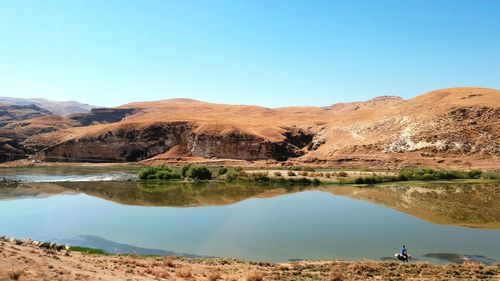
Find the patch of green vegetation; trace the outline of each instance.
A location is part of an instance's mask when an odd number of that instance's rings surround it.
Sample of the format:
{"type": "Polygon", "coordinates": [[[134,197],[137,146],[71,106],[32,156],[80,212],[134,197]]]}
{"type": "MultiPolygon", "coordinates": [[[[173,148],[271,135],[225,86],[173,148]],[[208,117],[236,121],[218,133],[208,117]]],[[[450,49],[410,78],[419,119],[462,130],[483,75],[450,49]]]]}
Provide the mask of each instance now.
{"type": "Polygon", "coordinates": [[[71,246],[70,249],[71,251],[80,252],[88,254],[103,255],[107,255],[110,254],[104,251],[104,250],[92,248],[87,247],[75,246],[71,246]]]}
{"type": "Polygon", "coordinates": [[[187,178],[193,179],[196,180],[208,180],[212,179],[212,174],[210,170],[205,166],[190,166],[189,170],[185,173],[187,178]]]}
{"type": "Polygon", "coordinates": [[[479,170],[462,171],[452,170],[440,170],[420,168],[403,169],[396,176],[376,176],[376,175],[365,177],[358,177],[352,180],[341,180],[341,183],[368,184],[372,184],[388,182],[417,181],[426,181],[449,180],[468,180],[491,179],[500,179],[499,176],[492,173],[484,173],[479,170]]]}
{"type": "Polygon", "coordinates": [[[181,179],[181,175],[177,172],[173,171],[170,167],[166,166],[155,166],[153,167],[145,167],[141,169],[138,175],[138,178],[144,180],[158,179],[165,180],[177,180],[181,179]]]}
{"type": "Polygon", "coordinates": [[[202,166],[197,166],[189,164],[182,167],[179,172],[168,166],[157,166],[145,167],[138,173],[138,178],[142,180],[174,180],[189,179],[197,181],[208,180],[212,179],[212,173],[208,167],[202,166]]]}
{"type": "Polygon", "coordinates": [[[218,171],[218,175],[223,175],[227,173],[228,171],[229,170],[225,167],[221,167],[218,171]]]}
{"type": "Polygon", "coordinates": [[[186,164],[188,165],[184,165],[181,169],[181,175],[184,179],[187,175],[187,173],[189,169],[190,169],[192,165],[190,164],[186,164]]]}
{"type": "MultiPolygon", "coordinates": [[[[226,181],[233,182],[241,182],[254,183],[268,185],[288,185],[286,186],[295,185],[301,185],[305,186],[314,185],[318,185],[322,183],[317,179],[312,180],[304,177],[296,178],[286,178],[279,176],[274,177],[270,177],[267,172],[259,172],[247,173],[243,171],[238,172],[234,170],[230,170],[226,176],[226,181]]],[[[288,171],[291,172],[295,174],[293,171],[288,171]]]]}
{"type": "Polygon", "coordinates": [[[288,167],[288,170],[293,171],[302,171],[311,172],[315,172],[315,169],[313,167],[307,166],[292,166],[288,167]]]}
{"type": "Polygon", "coordinates": [[[343,171],[341,171],[336,174],[336,175],[340,177],[348,177],[348,176],[347,172],[343,171]]]}

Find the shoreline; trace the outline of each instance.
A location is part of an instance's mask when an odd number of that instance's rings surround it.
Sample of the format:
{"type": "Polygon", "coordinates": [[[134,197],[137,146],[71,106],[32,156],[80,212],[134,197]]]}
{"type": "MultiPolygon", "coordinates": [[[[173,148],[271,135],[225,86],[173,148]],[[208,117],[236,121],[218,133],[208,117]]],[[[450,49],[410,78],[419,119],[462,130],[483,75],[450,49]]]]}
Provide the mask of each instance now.
{"type": "Polygon", "coordinates": [[[203,258],[163,257],[132,255],[94,254],[62,249],[58,251],[54,249],[42,248],[16,240],[0,239],[0,280],[140,280],[247,280],[251,281],[262,280],[433,280],[440,279],[497,280],[500,276],[500,264],[486,265],[480,263],[467,261],[461,264],[436,265],[424,262],[405,263],[393,261],[377,261],[369,260],[355,261],[333,260],[301,261],[278,263],[245,261],[229,258],[203,258]]]}
{"type": "Polygon", "coordinates": [[[19,168],[42,167],[127,167],[141,168],[149,166],[166,165],[180,166],[188,164],[204,165],[214,167],[219,166],[236,167],[238,166],[249,169],[261,168],[274,168],[278,167],[285,168],[297,166],[309,167],[319,169],[338,169],[384,171],[390,171],[399,170],[407,168],[429,168],[449,170],[466,170],[479,169],[485,171],[500,171],[498,167],[496,159],[475,159],[474,163],[467,162],[465,163],[457,162],[460,157],[442,158],[450,161],[442,162],[417,161],[397,162],[392,163],[392,158],[379,157],[363,159],[356,159],[360,161],[354,161],[350,158],[344,158],[316,161],[304,161],[297,159],[290,159],[286,161],[279,161],[272,159],[251,160],[222,158],[210,159],[195,157],[178,157],[170,159],[159,159],[153,158],[135,162],[59,162],[35,161],[28,159],[24,159],[2,162],[0,164],[0,168],[19,168]]]}

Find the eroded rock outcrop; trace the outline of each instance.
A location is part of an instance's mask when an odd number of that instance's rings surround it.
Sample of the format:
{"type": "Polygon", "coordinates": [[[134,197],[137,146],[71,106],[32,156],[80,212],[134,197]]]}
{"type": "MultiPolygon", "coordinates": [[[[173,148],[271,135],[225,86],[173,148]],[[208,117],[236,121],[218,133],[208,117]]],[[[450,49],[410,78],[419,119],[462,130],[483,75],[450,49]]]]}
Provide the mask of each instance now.
{"type": "Polygon", "coordinates": [[[45,149],[36,155],[35,159],[46,161],[94,162],[121,161],[140,161],[166,152],[175,147],[181,147],[189,156],[209,158],[227,158],[251,160],[266,159],[286,160],[290,157],[296,157],[303,154],[302,149],[312,137],[300,131],[301,133],[286,131],[282,141],[274,141],[258,136],[236,130],[222,133],[210,133],[198,130],[197,124],[192,122],[170,122],[166,123],[156,123],[151,125],[137,124],[130,124],[107,131],[97,135],[87,136],[63,142],[45,149]]]}
{"type": "Polygon", "coordinates": [[[50,161],[89,162],[128,161],[139,161],[163,153],[184,140],[186,132],[189,131],[190,125],[185,122],[171,122],[173,123],[154,124],[143,127],[133,127],[119,128],[114,130],[110,130],[94,136],[87,136],[67,141],[45,149],[37,154],[35,158],[39,160],[50,161]]]}

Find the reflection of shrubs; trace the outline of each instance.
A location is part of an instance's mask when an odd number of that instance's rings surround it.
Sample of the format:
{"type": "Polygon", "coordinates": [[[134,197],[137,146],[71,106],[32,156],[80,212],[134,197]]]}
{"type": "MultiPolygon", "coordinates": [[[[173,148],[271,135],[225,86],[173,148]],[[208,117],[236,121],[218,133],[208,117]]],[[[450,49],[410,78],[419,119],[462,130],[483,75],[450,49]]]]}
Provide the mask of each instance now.
{"type": "Polygon", "coordinates": [[[207,167],[203,166],[191,166],[187,172],[186,173],[186,177],[197,180],[208,180],[212,179],[212,175],[210,170],[207,167]]]}

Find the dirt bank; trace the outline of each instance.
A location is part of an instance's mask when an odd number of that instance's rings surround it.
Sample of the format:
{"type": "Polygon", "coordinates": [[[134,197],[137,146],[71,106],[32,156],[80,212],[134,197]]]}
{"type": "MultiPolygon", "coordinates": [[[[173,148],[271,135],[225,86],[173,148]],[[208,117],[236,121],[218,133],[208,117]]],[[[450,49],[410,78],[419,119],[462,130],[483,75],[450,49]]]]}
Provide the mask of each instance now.
{"type": "Polygon", "coordinates": [[[344,261],[306,261],[283,263],[248,262],[231,259],[191,259],[183,258],[85,254],[80,252],[70,252],[41,249],[32,245],[18,245],[14,242],[0,241],[0,280],[183,280],[345,280],[500,280],[500,264],[488,266],[476,263],[452,264],[442,266],[423,263],[416,263],[406,264],[395,262],[363,261],[356,262],[344,261]]]}

